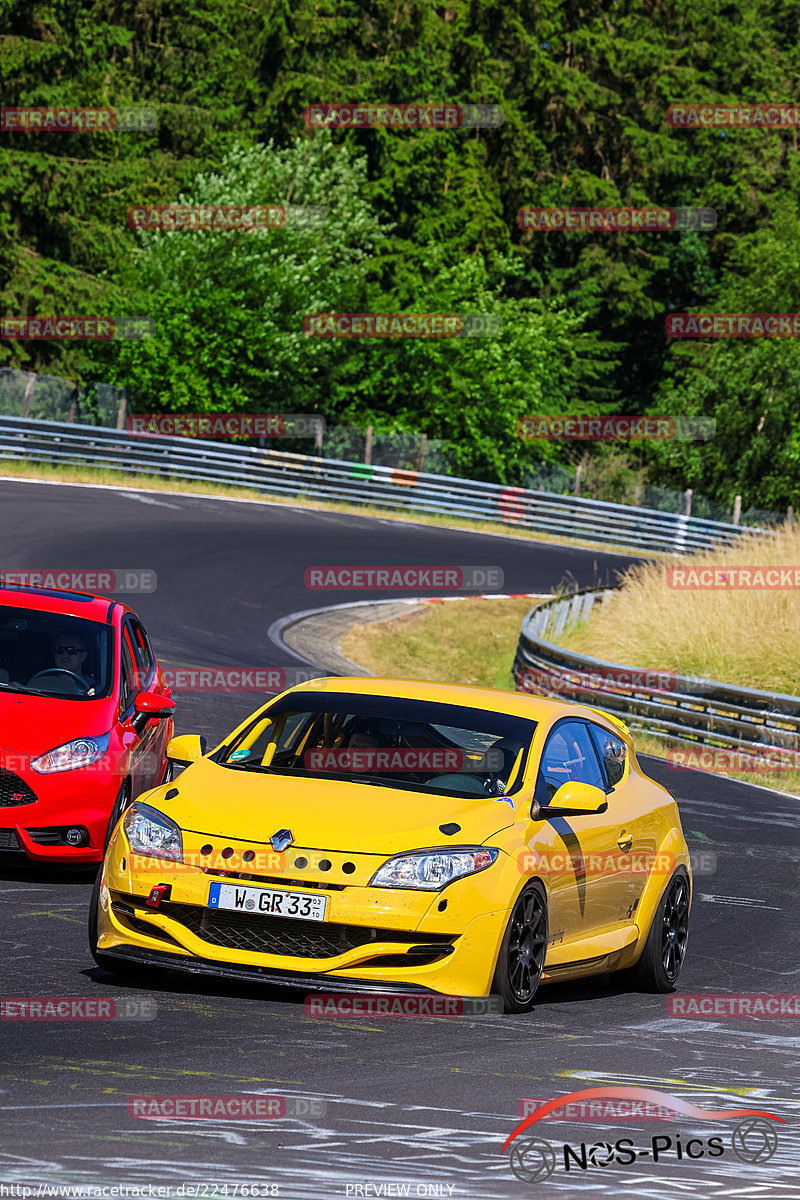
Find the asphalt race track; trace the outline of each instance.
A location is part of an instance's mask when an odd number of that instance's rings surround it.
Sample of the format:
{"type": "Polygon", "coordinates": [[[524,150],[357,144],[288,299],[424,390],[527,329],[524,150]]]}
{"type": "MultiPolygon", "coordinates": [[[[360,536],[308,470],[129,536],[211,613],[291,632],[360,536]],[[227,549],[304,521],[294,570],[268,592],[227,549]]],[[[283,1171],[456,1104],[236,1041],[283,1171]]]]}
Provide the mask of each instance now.
{"type": "MultiPolygon", "coordinates": [[[[384,1195],[475,1197],[585,1196],[786,1198],[799,1196],[798,1019],[678,1019],[667,1016],[665,996],[618,993],[607,978],[541,989],[535,1011],[522,1017],[318,1020],[305,1015],[302,995],[173,976],[137,987],[98,971],[87,949],[86,916],[93,876],[0,864],[3,997],[82,996],[155,1001],[157,1016],[147,1021],[0,1022],[0,1185],[78,1184],[72,1196],[101,1196],[97,1188],[139,1183],[148,1195],[244,1195],[316,1198],[384,1195]],[[756,1108],[779,1114],[777,1153],[764,1163],[741,1162],[730,1145],[734,1121],[614,1119],[539,1123],[532,1131],[557,1147],[631,1140],[639,1155],[629,1166],[598,1150],[588,1167],[527,1184],[515,1178],[500,1148],[517,1123],[521,1098],[557,1096],[603,1082],[652,1087],[707,1109],[756,1108]],[[275,1120],[141,1120],[128,1115],[128,1098],[144,1095],[232,1095],[258,1093],[296,1098],[299,1114],[275,1120]],[[725,1154],[678,1158],[677,1142],[721,1136],[725,1154]],[[672,1140],[654,1162],[653,1137],[672,1140]]],[[[232,667],[297,666],[266,634],[273,621],[292,612],[378,594],[312,593],[304,586],[304,570],[312,565],[499,565],[505,573],[504,593],[545,590],[565,579],[587,585],[612,579],[628,558],[578,549],[293,507],[0,480],[0,568],[152,568],[158,573],[157,591],[132,598],[163,664],[232,667]]],[[[797,994],[800,981],[796,912],[800,868],[799,800],[705,774],[675,773],[649,758],[652,775],[677,795],[690,848],[716,854],[716,871],[696,878],[690,943],[679,992],[797,994]]],[[[178,694],[177,730],[219,737],[262,700],[255,693],[178,694]]]]}

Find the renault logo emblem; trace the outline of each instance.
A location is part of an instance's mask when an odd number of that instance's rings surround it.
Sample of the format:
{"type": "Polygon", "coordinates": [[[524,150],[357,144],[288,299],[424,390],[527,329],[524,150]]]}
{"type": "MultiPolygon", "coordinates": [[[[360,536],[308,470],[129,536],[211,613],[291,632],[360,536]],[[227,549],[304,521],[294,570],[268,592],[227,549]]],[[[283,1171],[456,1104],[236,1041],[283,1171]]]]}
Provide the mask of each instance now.
{"type": "Polygon", "coordinates": [[[270,838],[270,842],[275,850],[281,852],[288,848],[293,842],[293,836],[291,831],[287,829],[280,829],[270,838]]]}

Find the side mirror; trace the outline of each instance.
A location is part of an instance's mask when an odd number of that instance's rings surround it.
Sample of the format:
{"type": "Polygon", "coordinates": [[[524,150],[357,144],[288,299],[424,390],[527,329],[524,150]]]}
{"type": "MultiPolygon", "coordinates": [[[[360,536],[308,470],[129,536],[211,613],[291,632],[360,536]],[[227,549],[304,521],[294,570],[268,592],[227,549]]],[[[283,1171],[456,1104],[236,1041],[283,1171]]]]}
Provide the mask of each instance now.
{"type": "Polygon", "coordinates": [[[135,697],[132,724],[137,733],[141,734],[142,730],[150,719],[164,719],[172,716],[176,707],[175,701],[153,692],[142,691],[135,697]]]}
{"type": "Polygon", "coordinates": [[[187,766],[203,757],[206,749],[206,738],[199,735],[186,734],[171,738],[165,753],[168,759],[178,765],[187,766]]]}
{"type": "Polygon", "coordinates": [[[176,707],[176,702],[162,695],[153,692],[143,691],[135,697],[134,708],[136,713],[144,715],[148,718],[166,718],[172,716],[176,707]]]}
{"type": "Polygon", "coordinates": [[[597,814],[605,812],[608,806],[607,796],[603,790],[592,785],[576,781],[568,781],[561,785],[556,791],[547,806],[542,806],[540,810],[540,819],[545,819],[550,816],[573,816],[597,814]]]}

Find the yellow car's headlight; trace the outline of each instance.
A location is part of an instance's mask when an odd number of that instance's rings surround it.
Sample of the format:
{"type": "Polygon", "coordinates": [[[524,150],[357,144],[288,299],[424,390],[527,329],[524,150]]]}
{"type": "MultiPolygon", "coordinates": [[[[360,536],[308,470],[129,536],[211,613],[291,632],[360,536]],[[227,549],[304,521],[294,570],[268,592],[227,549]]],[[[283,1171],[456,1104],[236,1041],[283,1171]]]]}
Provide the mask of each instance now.
{"type": "Polygon", "coordinates": [[[123,820],[123,828],[132,850],[143,855],[180,861],[182,857],[182,834],[178,825],[164,814],[146,804],[134,802],[127,811],[123,820]]]}
{"type": "Polygon", "coordinates": [[[497,849],[481,847],[468,847],[451,850],[416,852],[393,857],[381,866],[370,881],[370,886],[393,888],[406,888],[428,890],[438,890],[457,879],[484,870],[495,861],[499,853],[497,849]]]}

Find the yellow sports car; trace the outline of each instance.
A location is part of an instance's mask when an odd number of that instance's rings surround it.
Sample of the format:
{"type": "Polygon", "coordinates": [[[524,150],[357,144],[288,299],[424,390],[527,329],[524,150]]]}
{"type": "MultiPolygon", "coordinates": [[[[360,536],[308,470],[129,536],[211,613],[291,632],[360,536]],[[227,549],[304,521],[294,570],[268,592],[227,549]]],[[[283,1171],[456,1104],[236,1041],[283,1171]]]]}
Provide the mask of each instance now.
{"type": "Polygon", "coordinates": [[[641,773],[626,726],[615,717],[583,705],[485,689],[372,678],[328,678],[295,686],[267,703],[208,754],[203,739],[190,734],[172,739],[166,754],[187,768],[175,781],[149,791],[130,805],[115,828],[93,894],[89,923],[90,949],[100,967],[112,972],[144,976],[146,969],[167,968],[326,992],[435,993],[463,997],[500,996],[507,1012],[529,1011],[539,984],[612,971],[641,990],[668,991],[677,980],[686,951],[691,885],[690,862],[676,803],[668,791],[641,773]]]}

